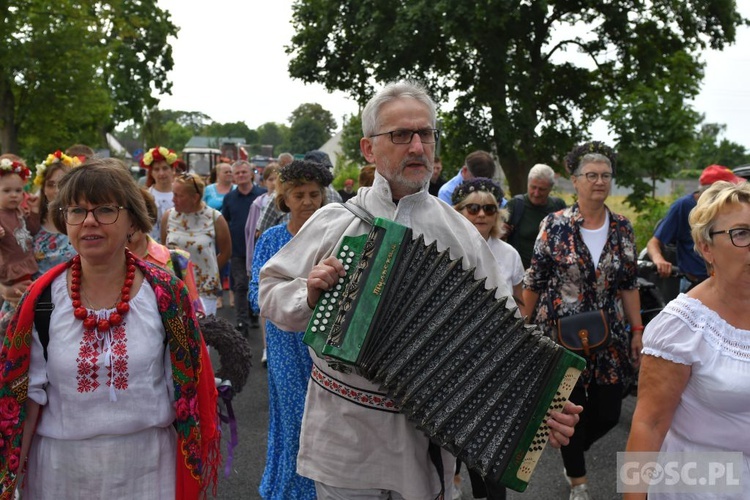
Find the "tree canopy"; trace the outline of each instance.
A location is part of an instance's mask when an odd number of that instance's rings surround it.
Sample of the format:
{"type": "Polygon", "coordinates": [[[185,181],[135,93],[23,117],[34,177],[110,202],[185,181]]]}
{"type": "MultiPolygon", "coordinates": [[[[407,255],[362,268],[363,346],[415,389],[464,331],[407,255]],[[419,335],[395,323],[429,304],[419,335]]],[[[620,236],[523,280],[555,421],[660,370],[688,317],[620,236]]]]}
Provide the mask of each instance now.
{"type": "Polygon", "coordinates": [[[290,132],[291,147],[293,151],[303,153],[318,148],[324,144],[331,136],[336,127],[336,122],[331,113],[323,108],[320,104],[314,103],[305,103],[297,107],[292,113],[289,119],[291,123],[290,132]]]}
{"type": "Polygon", "coordinates": [[[154,0],[113,0],[86,2],[67,0],[4,0],[0,5],[0,138],[3,152],[14,152],[38,158],[55,149],[77,142],[100,144],[104,133],[113,129],[117,123],[129,120],[142,121],[145,111],[158,103],[151,91],[166,93],[172,88],[166,74],[173,66],[172,53],[166,39],[177,34],[177,29],[171,22],[169,13],[159,8],[154,0]]]}
{"type": "MultiPolygon", "coordinates": [[[[640,139],[645,124],[632,121],[662,120],[658,127],[668,126],[661,114],[684,107],[697,92],[703,66],[698,55],[707,47],[718,49],[734,41],[737,26],[744,22],[733,0],[654,0],[650,2],[575,0],[554,0],[523,2],[516,0],[488,0],[480,3],[461,0],[436,0],[432,2],[382,2],[375,0],[297,0],[292,8],[295,33],[287,50],[292,56],[289,74],[306,82],[320,82],[329,90],[343,90],[363,104],[372,94],[375,85],[407,77],[423,82],[442,106],[445,149],[442,156],[461,160],[470,149],[487,149],[497,154],[513,192],[523,192],[529,168],[539,162],[554,164],[576,143],[586,138],[591,124],[598,119],[609,119],[616,134],[630,135],[623,147],[659,147],[670,139],[668,132],[652,145],[640,139]],[[686,70],[685,82],[669,81],[673,69],[686,70]],[[648,117],[636,116],[640,109],[653,106],[660,110],[648,117]]],[[[695,126],[694,115],[677,117],[679,127],[695,126]]]]}

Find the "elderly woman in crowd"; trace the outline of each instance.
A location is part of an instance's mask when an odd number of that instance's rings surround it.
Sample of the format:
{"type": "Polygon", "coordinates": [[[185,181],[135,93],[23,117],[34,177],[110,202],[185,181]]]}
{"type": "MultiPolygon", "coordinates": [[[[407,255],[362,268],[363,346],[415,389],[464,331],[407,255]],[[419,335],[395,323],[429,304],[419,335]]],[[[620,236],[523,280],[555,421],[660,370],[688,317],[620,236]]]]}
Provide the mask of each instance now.
{"type": "Polygon", "coordinates": [[[640,302],[637,287],[637,254],[632,226],[626,218],[610,211],[605,204],[615,172],[615,153],[603,143],[593,142],[578,146],[566,156],[566,165],[579,200],[571,207],[549,215],[542,221],[534,249],[531,266],[525,275],[522,310],[531,322],[539,324],[552,338],[557,338],[557,320],[578,313],[603,310],[608,318],[611,343],[603,349],[589,354],[587,366],[569,400],[585,408],[569,445],[561,449],[565,469],[571,488],[570,500],[585,500],[589,497],[584,454],[594,442],[606,434],[619,420],[622,394],[633,377],[633,362],[637,363],[640,351],[643,326],[640,314],[640,302]],[[626,323],[630,325],[632,341],[628,334],[626,323]]]}
{"type": "MultiPolygon", "coordinates": [[[[216,165],[210,176],[216,181],[207,185],[204,191],[203,198],[204,202],[210,207],[219,211],[222,209],[224,198],[231,190],[236,189],[236,186],[232,183],[233,177],[231,164],[223,162],[216,165]]],[[[220,276],[223,290],[229,290],[230,268],[229,262],[220,269],[220,276]]],[[[217,301],[217,308],[223,308],[222,297],[219,297],[217,301]]],[[[233,299],[230,304],[233,305],[233,299]]],[[[230,290],[230,298],[232,293],[230,290]]]]}
{"type": "Polygon", "coordinates": [[[503,192],[499,185],[490,179],[484,178],[476,178],[465,182],[458,186],[452,195],[452,201],[455,209],[467,218],[477,229],[488,244],[503,274],[507,280],[508,286],[513,292],[514,297],[520,302],[522,295],[522,283],[524,275],[524,269],[518,252],[508,244],[500,239],[503,235],[502,229],[507,211],[500,210],[498,201],[503,198],[503,192]]]}
{"type": "Polygon", "coordinates": [[[152,229],[150,234],[154,239],[159,240],[161,236],[161,222],[163,214],[169,209],[174,206],[173,199],[172,184],[176,175],[176,167],[178,158],[175,152],[165,147],[156,146],[145,153],[140,163],[142,168],[147,169],[146,185],[153,196],[157,207],[158,215],[157,220],[152,229]]]}
{"type": "MultiPolygon", "coordinates": [[[[195,313],[200,316],[205,314],[194,277],[194,268],[188,252],[180,249],[170,249],[154,240],[148,233],[137,230],[130,235],[128,242],[128,248],[138,257],[146,261],[168,270],[184,282],[195,313]]],[[[157,219],[157,209],[153,197],[144,187],[140,189],[148,215],[152,223],[157,219]]]]}
{"type": "Polygon", "coordinates": [[[33,283],[10,324],[9,337],[0,354],[0,388],[2,441],[0,445],[0,497],[9,499],[17,484],[23,484],[24,495],[34,499],[87,498],[155,498],[198,499],[215,480],[219,456],[216,397],[212,368],[184,285],[170,274],[137,258],[126,247],[129,235],[136,231],[149,232],[151,223],[135,181],[117,159],[94,159],[66,174],[60,182],[60,193],[51,207],[57,229],[68,235],[78,255],[67,263],[58,265],[33,283]],[[45,322],[37,322],[35,304],[48,299],[55,305],[45,322]],[[25,470],[25,481],[16,482],[25,470]]]}
{"type": "MultiPolygon", "coordinates": [[[[312,361],[307,347],[302,340],[304,332],[285,332],[269,321],[266,323],[269,400],[269,427],[266,465],[260,487],[260,494],[265,499],[316,499],[316,491],[313,481],[298,475],[296,471],[296,461],[307,387],[312,367],[312,361]]],[[[312,214],[324,204],[326,199],[326,187],[332,182],[332,175],[327,167],[311,161],[297,160],[279,171],[275,201],[280,211],[290,214],[289,222],[270,228],[263,233],[257,243],[253,260],[252,277],[248,298],[254,310],[259,312],[259,300],[258,295],[260,271],[264,264],[295,235],[312,214]]]]}
{"type": "Polygon", "coordinates": [[[208,206],[203,200],[204,183],[200,177],[191,173],[183,173],[173,181],[174,207],[163,214],[161,228],[161,242],[170,248],[184,250],[189,253],[195,267],[195,278],[206,315],[216,315],[217,300],[221,293],[219,269],[226,264],[231,256],[231,240],[228,224],[220,212],[208,206]]]}
{"type": "MultiPolygon", "coordinates": [[[[696,249],[706,262],[710,278],[670,302],[646,328],[637,402],[627,447],[629,451],[695,452],[743,452],[742,471],[735,471],[735,477],[742,476],[741,489],[734,497],[725,493],[710,495],[705,492],[672,494],[649,492],[648,499],[677,498],[750,498],[750,441],[747,437],[750,424],[750,267],[750,185],[719,181],[708,188],[700,197],[689,218],[696,249]]],[[[645,494],[633,495],[629,498],[645,498],[645,494]]]]}

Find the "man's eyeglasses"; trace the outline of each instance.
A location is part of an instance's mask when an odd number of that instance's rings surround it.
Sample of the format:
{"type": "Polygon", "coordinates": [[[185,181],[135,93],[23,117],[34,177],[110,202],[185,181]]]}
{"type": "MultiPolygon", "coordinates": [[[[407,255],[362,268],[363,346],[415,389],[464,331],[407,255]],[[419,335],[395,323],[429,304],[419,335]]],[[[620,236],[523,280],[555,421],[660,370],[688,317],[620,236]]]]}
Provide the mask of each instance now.
{"type": "Polygon", "coordinates": [[[593,172],[586,172],[588,173],[577,174],[576,177],[584,177],[591,183],[597,182],[600,178],[605,183],[610,183],[613,177],[613,174],[608,172],[600,174],[593,172]]]}
{"type": "Polygon", "coordinates": [[[719,234],[728,234],[730,238],[732,244],[737,247],[742,248],[750,246],[750,229],[746,228],[735,228],[727,230],[709,232],[709,235],[712,236],[719,234]]]}
{"type": "Polygon", "coordinates": [[[117,221],[121,210],[127,210],[125,206],[102,205],[90,210],[76,206],[71,206],[59,209],[63,214],[65,222],[70,225],[79,225],[83,223],[87,217],[89,213],[93,213],[94,218],[99,224],[108,225],[113,224],[117,221]]]}
{"type": "Polygon", "coordinates": [[[194,176],[190,173],[185,172],[185,173],[180,174],[180,177],[185,180],[189,179],[192,183],[196,192],[196,193],[200,195],[201,193],[195,180],[194,176]]]}
{"type": "Polygon", "coordinates": [[[368,136],[371,138],[386,135],[390,135],[391,141],[394,144],[409,144],[412,142],[414,135],[418,135],[420,140],[424,144],[435,144],[439,138],[440,132],[438,129],[430,128],[416,130],[401,129],[375,134],[368,136]]]}
{"type": "Polygon", "coordinates": [[[464,207],[470,215],[477,215],[482,209],[486,215],[492,215],[498,212],[498,206],[495,204],[487,204],[483,205],[474,203],[472,203],[464,206],[464,207]]]}

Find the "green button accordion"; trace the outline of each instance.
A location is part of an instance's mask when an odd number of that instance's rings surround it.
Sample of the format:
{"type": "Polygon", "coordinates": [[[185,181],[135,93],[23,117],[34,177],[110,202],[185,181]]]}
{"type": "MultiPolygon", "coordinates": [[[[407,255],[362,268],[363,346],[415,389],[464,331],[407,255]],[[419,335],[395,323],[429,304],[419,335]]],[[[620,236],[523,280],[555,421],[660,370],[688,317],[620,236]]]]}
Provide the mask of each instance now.
{"type": "Polygon", "coordinates": [[[376,218],[369,234],[344,238],[337,255],[346,268],[346,276],[319,298],[303,340],[333,368],[343,371],[354,371],[373,382],[396,403],[400,411],[432,440],[450,452],[491,482],[500,483],[517,491],[524,491],[547,442],[549,430],[545,422],[551,411],[561,410],[585,365],[584,360],[550,340],[535,326],[525,325],[515,306],[510,307],[506,298],[496,299],[496,289],[487,289],[483,279],[474,279],[474,269],[463,269],[460,259],[452,260],[448,250],[438,251],[435,242],[426,245],[422,236],[413,239],[411,230],[388,219],[376,218]]]}

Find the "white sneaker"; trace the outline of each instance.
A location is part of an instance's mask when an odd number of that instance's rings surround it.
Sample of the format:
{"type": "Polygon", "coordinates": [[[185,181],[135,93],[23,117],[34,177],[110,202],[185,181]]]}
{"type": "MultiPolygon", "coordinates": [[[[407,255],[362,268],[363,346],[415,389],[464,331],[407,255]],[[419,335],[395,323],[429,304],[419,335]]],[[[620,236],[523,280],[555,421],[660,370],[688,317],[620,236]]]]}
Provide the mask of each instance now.
{"type": "Polygon", "coordinates": [[[261,361],[263,367],[267,367],[267,350],[265,347],[262,352],[262,356],[261,361]]]}
{"type": "Polygon", "coordinates": [[[584,484],[580,484],[573,487],[571,489],[569,500],[592,500],[588,490],[588,486],[585,482],[584,484]]]}

